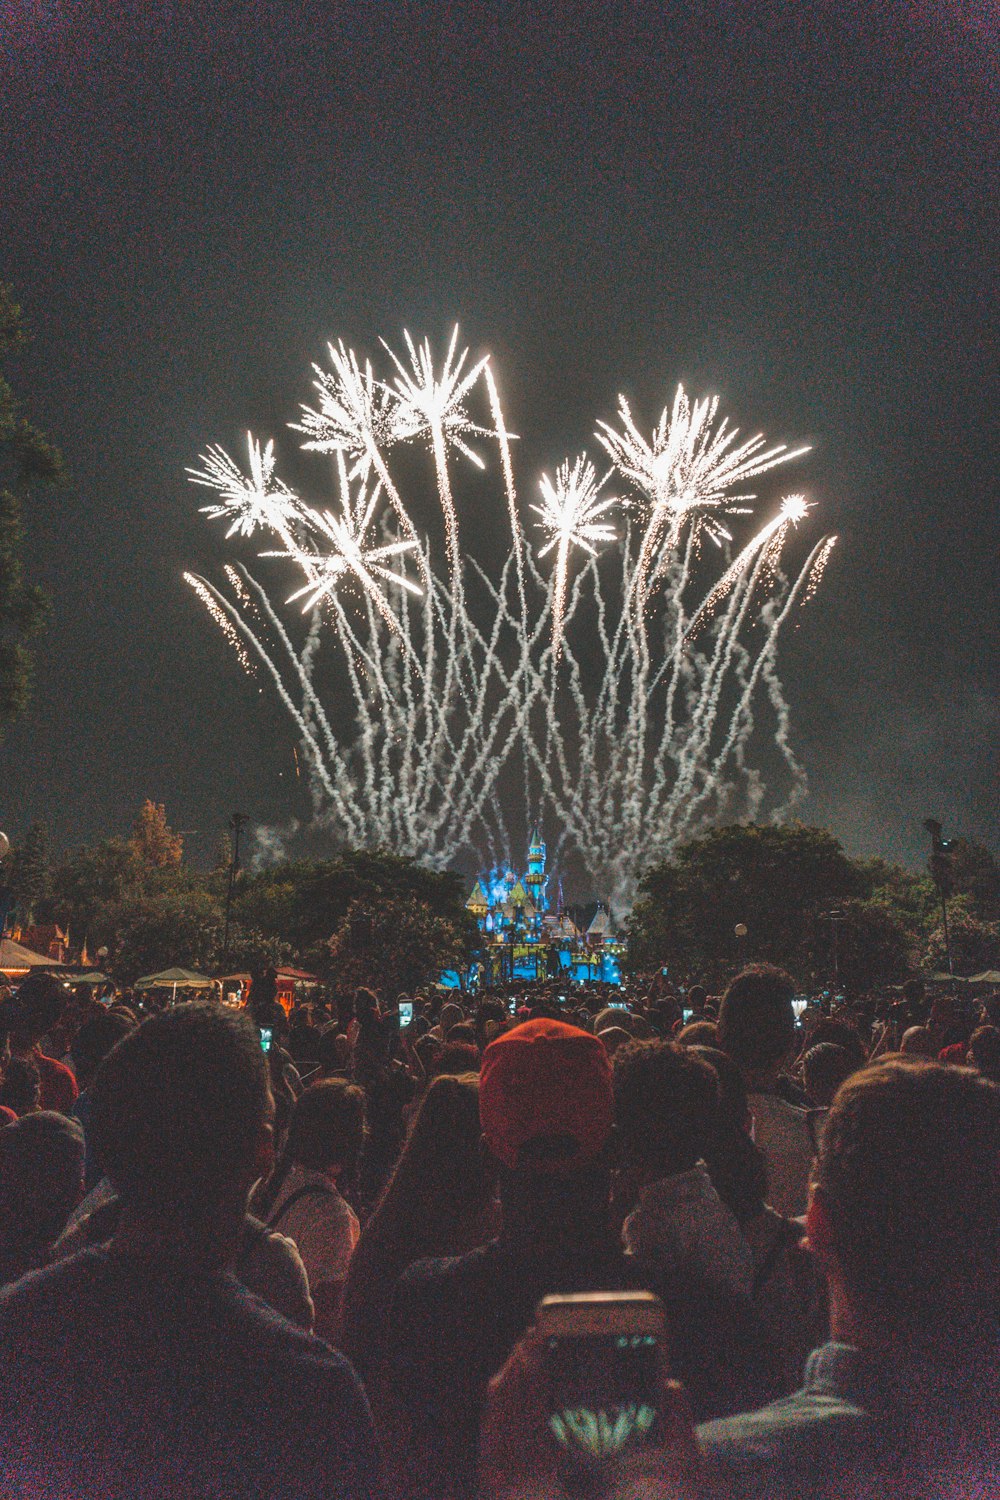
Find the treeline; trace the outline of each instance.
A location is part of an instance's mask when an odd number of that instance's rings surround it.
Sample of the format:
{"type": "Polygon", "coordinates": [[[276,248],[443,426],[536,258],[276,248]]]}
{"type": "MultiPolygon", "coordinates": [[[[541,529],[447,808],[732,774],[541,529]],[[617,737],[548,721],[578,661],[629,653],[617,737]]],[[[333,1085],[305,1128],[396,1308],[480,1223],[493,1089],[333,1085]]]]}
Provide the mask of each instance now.
{"type": "MultiPolygon", "coordinates": [[[[854,991],[904,980],[914,973],[946,970],[947,959],[940,892],[929,874],[911,872],[882,859],[852,860],[829,831],[803,826],[732,825],[680,845],[671,858],[645,872],[629,923],[631,964],[642,969],[666,964],[672,971],[717,983],[744,959],[767,960],[787,966],[805,988],[835,982],[854,991]]],[[[949,927],[954,973],[965,976],[1000,967],[1000,867],[989,850],[976,843],[956,838],[949,853],[949,927]]]]}

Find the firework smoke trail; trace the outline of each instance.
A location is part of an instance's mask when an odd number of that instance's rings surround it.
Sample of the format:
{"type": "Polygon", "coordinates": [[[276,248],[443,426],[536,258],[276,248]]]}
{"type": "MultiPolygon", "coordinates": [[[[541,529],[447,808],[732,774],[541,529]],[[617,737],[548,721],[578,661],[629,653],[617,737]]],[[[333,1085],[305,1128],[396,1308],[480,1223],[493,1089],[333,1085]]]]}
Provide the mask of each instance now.
{"type": "Polygon", "coordinates": [[[209,515],[228,521],[230,538],[269,532],[282,546],[261,556],[297,566],[308,624],[303,645],[296,646],[263,585],[242,567],[225,566],[229,597],[196,575],[185,575],[245,666],[264,665],[296,727],[323,818],[351,843],[388,846],[441,868],[485,840],[491,851],[510,851],[498,799],[504,769],[517,754],[524,764],[525,813],[556,821],[554,844],[577,851],[601,895],[627,905],[640,863],[669,851],[676,839],[718,812],[761,809],[767,788],[748,758],[758,686],[766,694],[777,726],[773,736],[792,782],[789,803],[801,795],[805,776],[791,746],[788,707],[776,668],[776,640],[791,607],[814,594],[835,538],[821,540],[790,587],[779,573],[780,555],[807,506],[794,495],[747,543],[735,546],[725,521],[752,510],[748,482],[805,451],[745,438],[718,417],[717,398],[691,402],[681,387],[647,440],[621,397],[617,425],[601,424],[598,434],[639,523],[618,538],[607,517],[613,502],[585,456],[542,477],[537,514],[544,539],[533,556],[518,509],[508,431],[489,359],[470,361],[455,329],[439,367],[428,343],[406,337],[403,359],[389,350],[389,381],[342,344],[329,346],[330,370],[315,369],[318,405],[302,410],[303,447],[334,457],[340,509],[305,501],[275,476],[274,446],[250,442],[246,477],[220,447],[210,447],[193,479],[218,493],[209,515]],[[452,463],[459,459],[485,465],[472,442],[499,457],[512,546],[496,580],[462,551],[452,463]],[[444,536],[445,571],[437,574],[431,538],[421,540],[390,462],[393,451],[415,443],[429,453],[444,536]],[[727,553],[722,575],[704,587],[703,537],[727,553]],[[401,570],[406,559],[415,564],[419,585],[401,570]],[[331,671],[339,685],[318,686],[331,671]],[[552,555],[546,576],[535,565],[552,555]]]}

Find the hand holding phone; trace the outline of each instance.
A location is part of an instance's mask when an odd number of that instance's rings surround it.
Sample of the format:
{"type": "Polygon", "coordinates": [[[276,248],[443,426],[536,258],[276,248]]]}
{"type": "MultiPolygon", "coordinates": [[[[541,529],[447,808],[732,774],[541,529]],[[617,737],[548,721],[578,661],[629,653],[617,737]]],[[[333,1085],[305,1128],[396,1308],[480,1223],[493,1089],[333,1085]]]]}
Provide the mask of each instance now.
{"type": "MultiPolygon", "coordinates": [[[[579,1327],[576,1314],[543,1314],[539,1305],[539,1323],[521,1337],[503,1369],[490,1381],[483,1416],[480,1446],[480,1480],[483,1491],[500,1500],[523,1500],[524,1495],[561,1495],[572,1482],[565,1452],[551,1429],[553,1396],[569,1394],[565,1383],[554,1387],[552,1338],[567,1340],[572,1323],[579,1327]]],[[[611,1473],[639,1484],[635,1494],[698,1493],[704,1466],[695,1438],[690,1407],[682,1387],[667,1378],[663,1348],[657,1341],[653,1398],[657,1413],[650,1440],[627,1445],[615,1457],[571,1470],[582,1481],[611,1473]]],[[[648,1328],[640,1332],[631,1313],[625,1320],[634,1331],[626,1335],[622,1326],[612,1337],[648,1337],[648,1328]]],[[[610,1322],[599,1312],[596,1330],[598,1339],[609,1337],[610,1322]]],[[[598,1382],[608,1381],[598,1358],[594,1365],[598,1382]]],[[[594,1334],[594,1307],[582,1315],[594,1334]]],[[[622,1294],[603,1294],[607,1304],[621,1300],[622,1294]]],[[[590,1301],[583,1297],[550,1300],[562,1302],[590,1301]]],[[[662,1322],[662,1308],[656,1298],[648,1297],[658,1308],[662,1322]]],[[[597,1385],[591,1387],[589,1399],[598,1394],[597,1385]]]]}

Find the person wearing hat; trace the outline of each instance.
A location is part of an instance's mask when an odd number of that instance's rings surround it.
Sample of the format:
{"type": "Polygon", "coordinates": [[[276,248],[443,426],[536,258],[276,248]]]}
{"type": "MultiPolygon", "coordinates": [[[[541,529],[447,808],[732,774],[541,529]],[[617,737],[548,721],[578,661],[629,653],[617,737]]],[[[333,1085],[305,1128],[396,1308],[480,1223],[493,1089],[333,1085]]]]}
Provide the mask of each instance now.
{"type": "Polygon", "coordinates": [[[399,1409],[407,1415],[405,1491],[409,1497],[474,1494],[478,1428],[487,1385],[531,1322],[538,1302],[545,1294],[624,1289],[654,1290],[667,1303],[674,1366],[689,1387],[696,1413],[742,1410],[769,1382],[770,1366],[751,1313],[718,1289],[663,1284],[660,1272],[624,1252],[610,1212],[611,1146],[614,1107],[611,1062],[601,1039],[555,1019],[538,1018],[502,1034],[485,1049],[480,1072],[480,1116],[484,1146],[498,1165],[503,1227],[497,1239],[460,1257],[421,1261],[402,1274],[391,1303],[388,1352],[399,1409]]]}

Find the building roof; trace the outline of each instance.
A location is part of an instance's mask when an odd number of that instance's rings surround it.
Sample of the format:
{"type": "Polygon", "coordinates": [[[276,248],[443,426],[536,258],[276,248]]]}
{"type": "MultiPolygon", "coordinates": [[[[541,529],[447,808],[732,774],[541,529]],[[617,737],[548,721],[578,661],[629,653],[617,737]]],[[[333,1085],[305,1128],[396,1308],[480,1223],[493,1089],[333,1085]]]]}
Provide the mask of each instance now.
{"type": "Polygon", "coordinates": [[[8,938],[3,938],[0,942],[0,971],[9,975],[26,973],[31,969],[37,967],[46,968],[65,967],[60,962],[26,947],[8,938]]]}

